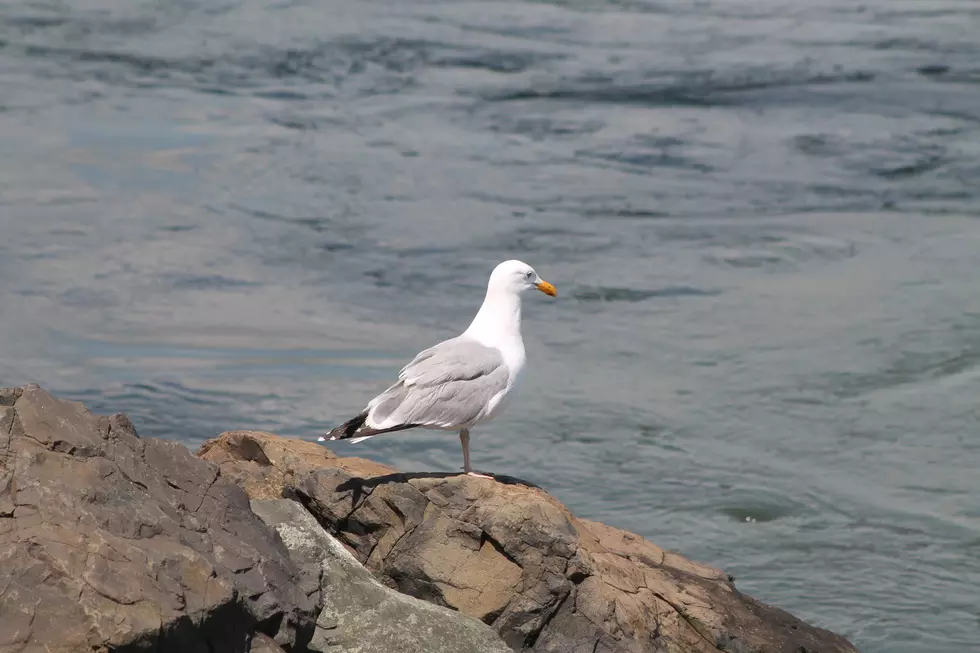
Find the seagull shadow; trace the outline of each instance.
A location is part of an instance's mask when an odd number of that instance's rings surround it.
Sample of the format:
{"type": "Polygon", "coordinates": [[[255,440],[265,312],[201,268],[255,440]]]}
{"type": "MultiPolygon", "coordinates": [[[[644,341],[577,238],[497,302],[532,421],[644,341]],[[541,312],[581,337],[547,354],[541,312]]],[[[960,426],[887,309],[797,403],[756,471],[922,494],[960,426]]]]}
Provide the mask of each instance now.
{"type": "MultiPolygon", "coordinates": [[[[355,497],[365,492],[370,493],[375,488],[381,485],[393,483],[405,483],[414,479],[438,479],[458,477],[468,478],[465,473],[430,472],[419,472],[417,473],[397,473],[367,478],[355,477],[347,480],[337,486],[336,491],[351,491],[355,497]]],[[[477,472],[491,477],[494,481],[506,485],[522,485],[530,488],[541,489],[537,484],[511,476],[477,472]]]]}

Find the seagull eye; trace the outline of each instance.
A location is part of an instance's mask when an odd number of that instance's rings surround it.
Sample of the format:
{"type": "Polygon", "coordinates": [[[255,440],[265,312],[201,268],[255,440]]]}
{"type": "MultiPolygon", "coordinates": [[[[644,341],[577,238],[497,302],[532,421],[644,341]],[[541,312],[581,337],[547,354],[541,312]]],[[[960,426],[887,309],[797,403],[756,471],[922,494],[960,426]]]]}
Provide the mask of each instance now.
{"type": "Polygon", "coordinates": [[[534,274],[530,271],[527,271],[524,276],[526,277],[524,278],[530,279],[532,278],[532,274],[534,274]]]}

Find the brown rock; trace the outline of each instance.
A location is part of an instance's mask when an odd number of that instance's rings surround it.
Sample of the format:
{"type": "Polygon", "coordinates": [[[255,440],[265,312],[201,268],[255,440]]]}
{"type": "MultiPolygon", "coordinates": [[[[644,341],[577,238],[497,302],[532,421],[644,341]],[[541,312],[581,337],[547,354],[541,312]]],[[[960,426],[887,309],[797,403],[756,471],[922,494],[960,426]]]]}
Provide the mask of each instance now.
{"type": "Polygon", "coordinates": [[[286,478],[319,467],[320,459],[337,460],[336,456],[325,448],[314,443],[274,436],[262,440],[262,445],[257,439],[250,437],[251,431],[231,431],[205,443],[197,453],[199,457],[219,465],[223,476],[242,485],[251,499],[277,499],[282,497],[286,478]]]}
{"type": "Polygon", "coordinates": [[[312,635],[318,596],[306,596],[293,581],[298,572],[277,534],[251,512],[247,496],[237,484],[220,477],[218,466],[196,458],[180,444],[138,437],[125,416],[95,417],[79,404],[55,399],[36,386],[0,392],[0,650],[4,652],[140,650],[245,652],[254,633],[270,635],[283,650],[302,650],[312,635]]]}
{"type": "Polygon", "coordinates": [[[761,653],[853,653],[856,649],[842,637],[806,624],[789,614],[741,594],[721,571],[685,559],[630,533],[576,517],[545,491],[507,480],[431,474],[407,475],[370,461],[338,458],[314,445],[256,432],[233,432],[207,443],[198,454],[236,475],[261,499],[266,491],[296,498],[385,583],[413,596],[462,611],[491,625],[514,650],[557,653],[656,652],[676,653],[730,651],[761,653]]]}

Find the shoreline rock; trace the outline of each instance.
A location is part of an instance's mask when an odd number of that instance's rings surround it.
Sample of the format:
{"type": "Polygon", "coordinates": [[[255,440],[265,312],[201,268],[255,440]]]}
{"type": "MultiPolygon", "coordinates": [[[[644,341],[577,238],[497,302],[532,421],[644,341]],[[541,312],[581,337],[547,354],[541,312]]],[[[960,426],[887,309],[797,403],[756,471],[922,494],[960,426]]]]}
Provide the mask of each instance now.
{"type": "Polygon", "coordinates": [[[254,499],[251,503],[253,511],[264,521],[277,530],[314,591],[319,590],[323,601],[309,649],[315,651],[343,651],[349,653],[508,653],[510,649],[484,624],[444,608],[395,591],[383,585],[336,539],[324,531],[317,521],[297,502],[285,499],[254,499]]]}
{"type": "Polygon", "coordinates": [[[244,490],[222,477],[217,467],[197,458],[179,443],[139,438],[126,416],[94,417],[80,404],[59,400],[33,385],[0,391],[0,641],[0,651],[156,650],[165,651],[247,651],[252,633],[262,632],[287,648],[302,650],[313,634],[317,597],[302,594],[294,581],[298,570],[276,533],[253,514],[244,490]]]}
{"type": "Polygon", "coordinates": [[[250,431],[229,432],[207,442],[195,456],[179,443],[138,436],[126,416],[95,417],[80,404],[60,400],[35,385],[0,390],[0,653],[136,651],[234,653],[357,653],[504,653],[508,650],[541,653],[682,653],[728,651],[739,653],[855,653],[843,638],[741,594],[721,571],[690,561],[630,533],[576,517],[548,493],[504,476],[495,480],[445,474],[405,474],[368,460],[339,457],[318,444],[250,431]]]}
{"type": "Polygon", "coordinates": [[[787,613],[740,593],[722,571],[687,560],[631,533],[573,516],[562,504],[542,490],[505,477],[494,480],[447,474],[407,474],[368,460],[338,457],[319,445],[260,432],[230,431],[206,443],[197,454],[220,465],[223,474],[240,482],[254,498],[285,496],[296,500],[385,584],[412,596],[452,608],[489,624],[513,650],[556,653],[733,651],[763,653],[850,653],[857,650],[844,638],[805,623],[787,613]]]}

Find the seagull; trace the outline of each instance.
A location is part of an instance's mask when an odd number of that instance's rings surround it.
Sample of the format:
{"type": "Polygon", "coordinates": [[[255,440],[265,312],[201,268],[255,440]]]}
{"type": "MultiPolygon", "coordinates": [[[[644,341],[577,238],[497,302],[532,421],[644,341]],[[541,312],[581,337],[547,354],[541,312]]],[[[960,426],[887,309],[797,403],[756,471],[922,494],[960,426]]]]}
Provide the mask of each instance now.
{"type": "Polygon", "coordinates": [[[400,371],[397,382],[371,400],[358,415],[320,437],[319,441],[348,439],[355,443],[380,435],[418,427],[458,432],[463,454],[463,472],[468,475],[489,478],[472,470],[469,453],[470,430],[476,425],[487,421],[499,414],[518,383],[526,363],[525,350],[521,332],[521,296],[526,291],[536,289],[552,297],[558,296],[555,286],[541,279],[532,267],[518,260],[508,260],[497,265],[490,276],[484,301],[472,322],[462,334],[422,351],[400,371]]]}

